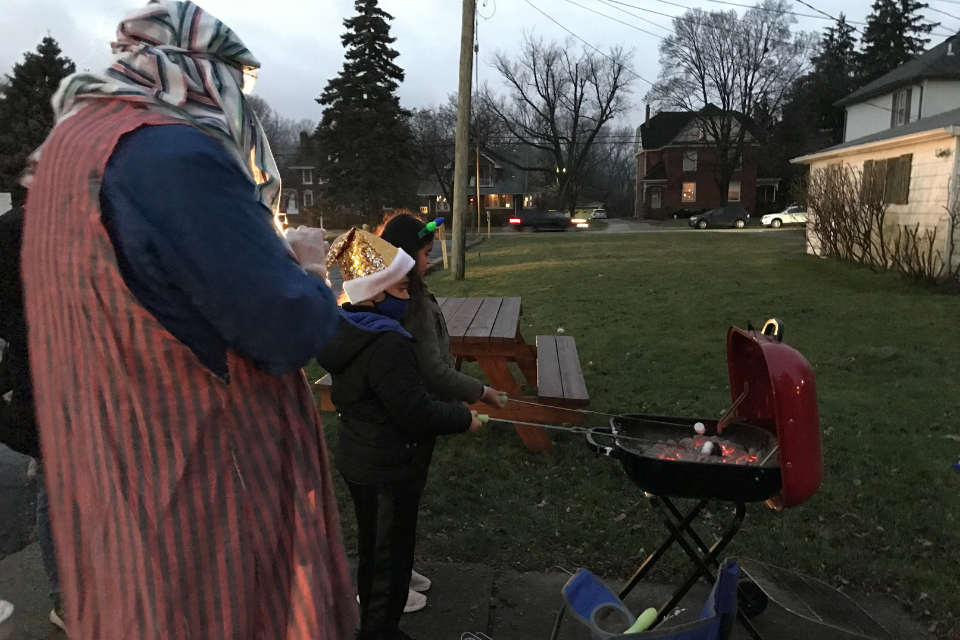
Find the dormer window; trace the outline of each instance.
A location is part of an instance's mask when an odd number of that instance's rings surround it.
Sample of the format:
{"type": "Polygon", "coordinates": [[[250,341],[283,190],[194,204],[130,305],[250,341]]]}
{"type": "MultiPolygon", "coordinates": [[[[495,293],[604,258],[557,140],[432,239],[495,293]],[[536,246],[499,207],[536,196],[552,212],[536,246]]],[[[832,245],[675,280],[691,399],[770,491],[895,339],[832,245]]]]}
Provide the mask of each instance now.
{"type": "Polygon", "coordinates": [[[893,93],[891,117],[891,128],[902,126],[910,122],[910,113],[912,94],[912,88],[906,89],[893,93]]]}

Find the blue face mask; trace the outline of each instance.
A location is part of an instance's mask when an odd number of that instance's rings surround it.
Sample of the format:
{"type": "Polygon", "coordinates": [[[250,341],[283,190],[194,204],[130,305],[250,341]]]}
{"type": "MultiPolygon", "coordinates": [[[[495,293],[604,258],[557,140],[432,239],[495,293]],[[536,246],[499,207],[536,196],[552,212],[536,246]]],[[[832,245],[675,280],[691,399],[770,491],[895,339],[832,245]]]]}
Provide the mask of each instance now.
{"type": "Polygon", "coordinates": [[[403,317],[407,310],[409,305],[409,299],[400,299],[386,292],[386,299],[378,303],[374,302],[374,306],[380,314],[398,321],[403,317]]]}

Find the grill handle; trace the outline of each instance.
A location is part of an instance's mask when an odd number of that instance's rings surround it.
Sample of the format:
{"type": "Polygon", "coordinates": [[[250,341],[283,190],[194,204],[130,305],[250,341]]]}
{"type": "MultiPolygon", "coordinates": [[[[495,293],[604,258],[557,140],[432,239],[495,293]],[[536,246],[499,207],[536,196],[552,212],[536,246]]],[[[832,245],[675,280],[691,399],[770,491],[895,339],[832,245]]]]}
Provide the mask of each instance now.
{"type": "Polygon", "coordinates": [[[774,338],[779,342],[783,342],[783,340],[785,329],[784,324],[780,319],[772,318],[766,322],[761,332],[763,334],[774,338]]]}
{"type": "Polygon", "coordinates": [[[586,438],[590,447],[595,452],[620,461],[624,456],[623,451],[615,445],[609,446],[599,444],[594,438],[594,436],[606,437],[611,439],[616,437],[610,429],[596,428],[598,429],[591,429],[586,432],[586,438]]]}

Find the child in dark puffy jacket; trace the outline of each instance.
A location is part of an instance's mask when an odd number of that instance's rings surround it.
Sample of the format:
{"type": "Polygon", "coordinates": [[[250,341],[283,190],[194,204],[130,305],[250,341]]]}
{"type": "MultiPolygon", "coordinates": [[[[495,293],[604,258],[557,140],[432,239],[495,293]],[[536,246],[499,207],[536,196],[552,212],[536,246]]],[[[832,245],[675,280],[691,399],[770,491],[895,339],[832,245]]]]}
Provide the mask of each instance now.
{"type": "Polygon", "coordinates": [[[337,262],[344,279],[344,291],[350,301],[342,306],[343,321],[331,342],[318,357],[318,363],[332,375],[331,397],[340,416],[339,441],[334,463],[348,485],[357,515],[359,563],[357,581],[361,607],[361,626],[358,640],[404,640],[409,637],[397,628],[407,600],[414,558],[418,509],[437,436],[479,429],[476,413],[463,406],[437,400],[423,385],[411,336],[400,323],[409,303],[408,274],[416,266],[412,257],[374,235],[355,228],[335,241],[328,256],[328,267],[337,262]]]}

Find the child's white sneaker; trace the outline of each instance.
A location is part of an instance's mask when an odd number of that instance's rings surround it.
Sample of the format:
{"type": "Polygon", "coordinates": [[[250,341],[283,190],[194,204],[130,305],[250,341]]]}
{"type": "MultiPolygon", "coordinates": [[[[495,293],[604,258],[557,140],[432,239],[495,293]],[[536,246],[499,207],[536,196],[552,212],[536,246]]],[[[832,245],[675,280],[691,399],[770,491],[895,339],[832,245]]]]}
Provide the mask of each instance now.
{"type": "Polygon", "coordinates": [[[14,611],[14,607],[12,603],[6,601],[0,600],[0,624],[1,624],[11,617],[14,611]]]}
{"type": "Polygon", "coordinates": [[[413,591],[421,593],[428,591],[432,585],[430,579],[415,571],[412,572],[409,588],[413,591]]]}
{"type": "Polygon", "coordinates": [[[412,613],[424,609],[427,603],[427,596],[412,590],[409,590],[406,604],[404,609],[404,613],[412,613]]]}

